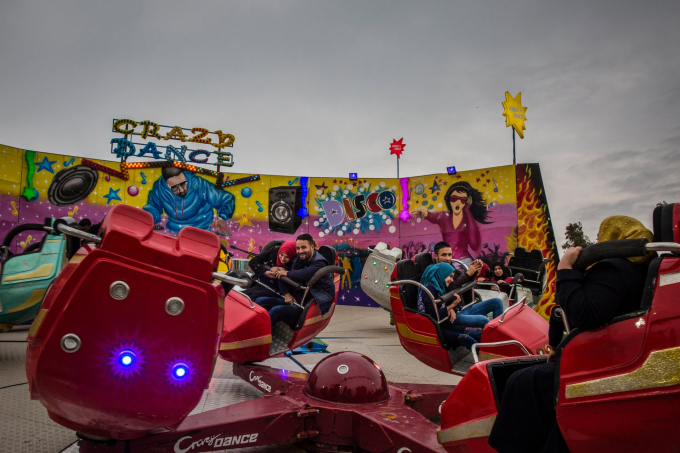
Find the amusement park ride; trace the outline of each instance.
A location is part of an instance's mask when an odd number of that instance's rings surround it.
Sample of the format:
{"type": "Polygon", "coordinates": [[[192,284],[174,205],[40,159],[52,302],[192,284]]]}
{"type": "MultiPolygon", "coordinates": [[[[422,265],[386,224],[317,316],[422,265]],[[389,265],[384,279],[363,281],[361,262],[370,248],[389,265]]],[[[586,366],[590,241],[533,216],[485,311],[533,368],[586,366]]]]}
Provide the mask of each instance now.
{"type": "MultiPolygon", "coordinates": [[[[174,238],[155,233],[150,214],[126,205],[117,205],[107,214],[98,237],[82,233],[60,219],[48,226],[43,248],[70,234],[91,241],[76,251],[49,287],[29,333],[26,369],[32,398],[41,401],[53,421],[78,432],[81,452],[155,452],[193,453],[274,444],[293,444],[315,452],[493,452],[487,441],[507,379],[513,371],[546,362],[547,323],[520,300],[483,328],[482,341],[473,352],[449,347],[440,332],[438,321],[413,309],[424,258],[396,262],[376,252],[367,260],[362,277],[373,284],[373,298],[389,301],[402,346],[422,362],[439,370],[464,375],[458,386],[389,383],[377,363],[359,353],[343,352],[326,356],[309,375],[253,364],[306,343],[328,324],[335,305],[324,315],[311,300],[294,328],[283,325],[271,329],[268,313],[236,289],[253,284],[245,272],[216,273],[220,242],[214,234],[188,226],[174,238]],[[217,356],[234,363],[234,373],[265,394],[261,398],[189,416],[210,381],[217,356]]],[[[677,302],[680,280],[680,203],[656,208],[654,215],[655,243],[643,240],[611,241],[584,249],[575,267],[582,269],[606,257],[644,256],[652,251],[665,252],[651,262],[644,296],[638,311],[614,318],[608,325],[588,331],[571,330],[557,350],[559,380],[556,409],[559,426],[572,452],[629,451],[677,452],[677,440],[671,434],[680,422],[680,309],[677,302]]],[[[342,274],[345,269],[332,265],[320,270],[302,289],[309,288],[322,274],[342,274]]],[[[335,263],[335,251],[321,247],[329,263],[335,263]]]]}

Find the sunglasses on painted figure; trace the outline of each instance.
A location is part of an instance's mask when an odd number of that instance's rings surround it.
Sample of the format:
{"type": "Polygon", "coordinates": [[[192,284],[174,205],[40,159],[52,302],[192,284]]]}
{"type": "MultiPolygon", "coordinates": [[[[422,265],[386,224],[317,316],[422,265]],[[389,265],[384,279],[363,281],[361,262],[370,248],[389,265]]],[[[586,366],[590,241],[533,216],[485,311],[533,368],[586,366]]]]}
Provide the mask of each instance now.
{"type": "Polygon", "coordinates": [[[186,190],[187,186],[187,181],[185,181],[178,184],[171,186],[170,189],[173,193],[175,193],[179,192],[180,188],[183,190],[186,190]]]}
{"type": "Polygon", "coordinates": [[[464,196],[457,196],[453,195],[450,198],[450,200],[451,204],[455,203],[458,199],[462,204],[466,204],[468,199],[468,197],[464,196]]]}

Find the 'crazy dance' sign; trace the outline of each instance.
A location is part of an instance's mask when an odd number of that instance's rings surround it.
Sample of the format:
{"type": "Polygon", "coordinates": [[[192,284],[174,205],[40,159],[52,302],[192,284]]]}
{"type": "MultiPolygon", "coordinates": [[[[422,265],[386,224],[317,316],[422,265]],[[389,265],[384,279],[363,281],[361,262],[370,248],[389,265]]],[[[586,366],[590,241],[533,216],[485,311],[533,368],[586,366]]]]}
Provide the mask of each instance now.
{"type": "Polygon", "coordinates": [[[208,164],[231,167],[234,163],[232,153],[223,150],[227,147],[232,147],[235,140],[234,135],[224,133],[220,130],[211,133],[208,129],[195,127],[190,129],[173,126],[163,126],[147,120],[139,122],[129,119],[119,119],[113,121],[112,132],[123,134],[126,138],[112,138],[111,143],[111,152],[123,161],[131,157],[141,157],[185,163],[208,164]],[[144,140],[152,139],[163,140],[175,140],[209,145],[217,149],[209,151],[202,149],[190,149],[185,145],[177,147],[171,145],[161,146],[152,141],[145,143],[138,143],[132,142],[132,136],[139,136],[144,140]],[[212,155],[216,158],[214,162],[209,162],[212,155]],[[159,148],[165,148],[164,155],[159,148]],[[190,131],[191,136],[183,131],[190,131]],[[141,146],[139,151],[135,145],[141,146]]]}

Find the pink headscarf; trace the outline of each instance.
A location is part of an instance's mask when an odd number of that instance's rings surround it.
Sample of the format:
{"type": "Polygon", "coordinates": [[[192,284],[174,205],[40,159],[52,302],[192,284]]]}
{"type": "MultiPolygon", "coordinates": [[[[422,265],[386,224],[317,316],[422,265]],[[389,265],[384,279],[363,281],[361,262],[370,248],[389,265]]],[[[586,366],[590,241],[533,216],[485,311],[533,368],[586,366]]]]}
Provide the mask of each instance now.
{"type": "Polygon", "coordinates": [[[281,245],[277,254],[277,266],[284,266],[280,259],[279,254],[284,253],[292,261],[296,254],[296,242],[290,241],[286,241],[281,245]]]}

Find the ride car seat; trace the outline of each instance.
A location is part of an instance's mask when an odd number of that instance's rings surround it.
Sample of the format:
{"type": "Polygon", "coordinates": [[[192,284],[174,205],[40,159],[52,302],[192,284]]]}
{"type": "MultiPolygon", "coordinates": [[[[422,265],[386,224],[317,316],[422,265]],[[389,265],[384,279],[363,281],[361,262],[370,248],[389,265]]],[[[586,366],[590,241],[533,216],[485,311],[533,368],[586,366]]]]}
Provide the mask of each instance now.
{"type": "MultiPolygon", "coordinates": [[[[417,312],[417,301],[418,287],[414,285],[399,285],[399,294],[405,310],[413,312],[417,312]]],[[[412,261],[407,259],[398,262],[396,267],[397,273],[397,280],[408,280],[419,281],[420,277],[417,265],[412,261]]]]}
{"type": "Polygon", "coordinates": [[[541,249],[533,249],[528,254],[524,247],[517,247],[514,252],[514,256],[509,260],[508,267],[511,271],[513,275],[520,273],[524,274],[523,286],[531,291],[534,296],[534,300],[539,299],[545,290],[547,283],[547,272],[545,262],[541,249]]]}
{"type": "MultiPolygon", "coordinates": [[[[305,301],[303,301],[304,308],[297,322],[293,328],[283,322],[279,322],[272,326],[272,342],[270,348],[270,355],[273,356],[290,349],[291,343],[297,343],[300,336],[298,333],[307,325],[312,324],[311,319],[320,317],[318,321],[323,321],[327,320],[332,316],[335,306],[335,298],[327,314],[322,314],[315,301],[309,292],[305,301]]],[[[329,266],[334,266],[337,262],[337,253],[335,249],[329,246],[323,245],[316,250],[325,258],[329,266]]],[[[337,284],[336,286],[336,298],[337,296],[337,284]]]]}
{"type": "MultiPolygon", "coordinates": [[[[573,329],[558,348],[559,387],[556,388],[557,418],[569,448],[573,451],[622,451],[640,441],[638,426],[645,426],[644,446],[647,451],[671,451],[677,447],[677,440],[669,441],[664,434],[678,426],[680,418],[680,393],[677,383],[677,352],[680,348],[680,310],[677,303],[677,278],[680,262],[677,253],[664,253],[650,262],[639,309],[616,317],[604,326],[589,330],[573,329]],[[607,426],[616,426],[612,431],[598,422],[604,419],[608,420],[607,426]],[[594,404],[598,407],[596,420],[591,410],[594,404]],[[628,419],[630,414],[636,414],[633,420],[628,419]]],[[[671,204],[654,209],[654,238],[660,242],[680,242],[680,204],[671,204]]]]}
{"type": "Polygon", "coordinates": [[[434,260],[430,252],[423,252],[416,255],[414,258],[414,260],[420,278],[427,267],[434,264],[434,260]]]}

